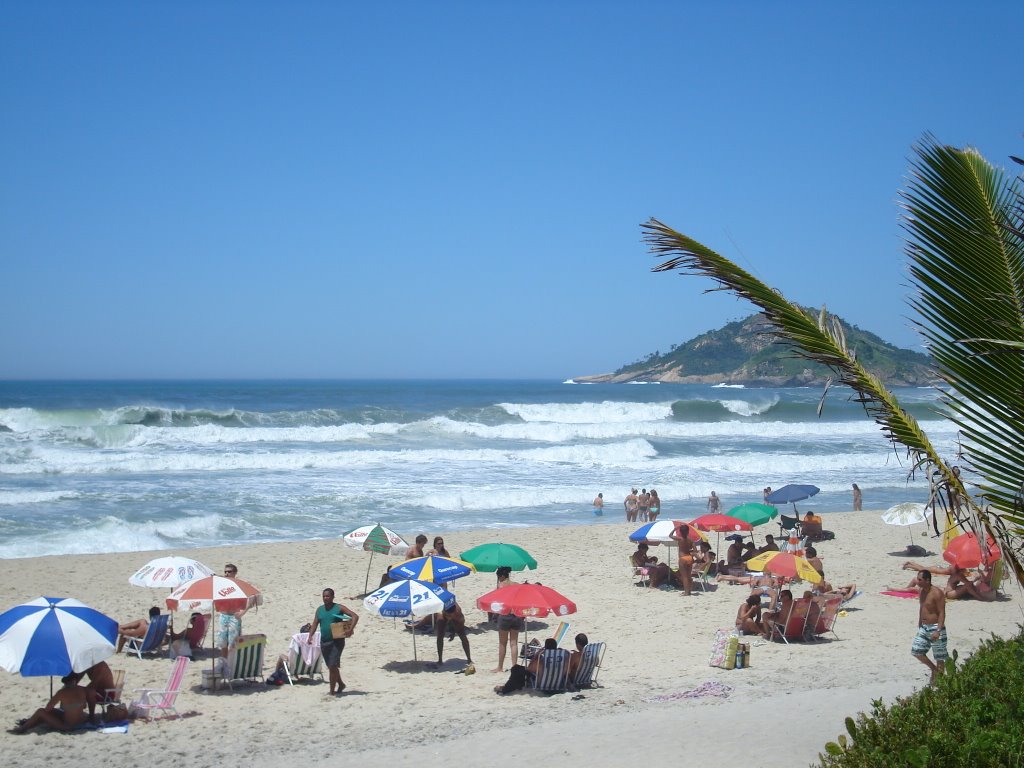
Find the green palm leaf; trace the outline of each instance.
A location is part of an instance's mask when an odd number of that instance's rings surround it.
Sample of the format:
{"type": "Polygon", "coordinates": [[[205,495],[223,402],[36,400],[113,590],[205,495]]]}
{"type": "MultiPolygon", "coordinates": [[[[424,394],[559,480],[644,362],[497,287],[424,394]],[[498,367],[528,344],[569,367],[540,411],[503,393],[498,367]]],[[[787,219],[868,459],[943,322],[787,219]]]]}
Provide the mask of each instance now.
{"type": "Polygon", "coordinates": [[[995,535],[1019,580],[1024,580],[1024,500],[1024,354],[1024,245],[1022,237],[1020,185],[989,164],[974,151],[942,146],[927,136],[917,148],[910,185],[903,195],[911,274],[918,291],[910,303],[918,312],[917,325],[927,342],[940,376],[950,389],[944,399],[961,434],[961,462],[979,478],[978,485],[984,506],[971,501],[961,478],[939,455],[917,423],[880,381],[861,366],[847,346],[841,327],[823,309],[816,318],[726,258],[653,218],[643,226],[645,240],[655,255],[672,257],[654,268],[655,272],[674,271],[710,277],[719,284],[714,290],[728,290],[751,301],[765,313],[778,340],[791,346],[795,355],[827,365],[838,383],[849,386],[891,442],[904,447],[910,460],[910,471],[927,470],[937,505],[943,505],[947,492],[968,502],[952,507],[959,523],[975,531],[983,527],[995,535]]]}

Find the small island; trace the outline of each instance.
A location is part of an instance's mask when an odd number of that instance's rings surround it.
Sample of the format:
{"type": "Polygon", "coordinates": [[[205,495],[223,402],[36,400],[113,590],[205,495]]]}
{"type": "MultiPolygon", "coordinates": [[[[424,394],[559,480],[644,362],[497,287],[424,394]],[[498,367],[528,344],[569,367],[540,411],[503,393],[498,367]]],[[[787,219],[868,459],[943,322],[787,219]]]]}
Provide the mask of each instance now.
{"type": "MultiPolygon", "coordinates": [[[[703,333],[663,354],[655,352],[640,360],[622,367],[612,373],[572,377],[576,383],[624,383],[647,382],[698,384],[728,384],[752,386],[804,386],[824,383],[830,374],[825,366],[797,357],[789,346],[772,335],[770,323],[762,313],[756,313],[742,320],[731,322],[719,329],[703,333]]],[[[858,360],[887,386],[931,386],[939,382],[930,358],[924,354],[892,345],[877,336],[839,319],[851,350],[855,350],[858,360]]]]}

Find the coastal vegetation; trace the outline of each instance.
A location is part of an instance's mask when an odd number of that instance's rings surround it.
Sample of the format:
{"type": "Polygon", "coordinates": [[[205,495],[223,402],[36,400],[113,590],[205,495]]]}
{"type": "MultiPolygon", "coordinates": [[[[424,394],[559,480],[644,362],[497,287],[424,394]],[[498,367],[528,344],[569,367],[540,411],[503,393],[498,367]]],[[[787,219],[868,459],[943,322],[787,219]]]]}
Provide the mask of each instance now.
{"type": "Polygon", "coordinates": [[[946,768],[970,768],[1024,766],[1024,637],[1023,633],[1009,640],[991,637],[965,662],[958,667],[954,658],[947,660],[945,672],[933,685],[886,707],[881,700],[873,701],[870,716],[863,713],[846,721],[847,734],[828,744],[819,761],[823,768],[893,768],[939,766],[946,768]]]}
{"type": "Polygon", "coordinates": [[[902,194],[903,224],[908,234],[906,250],[914,295],[910,301],[920,333],[927,344],[943,389],[942,401],[958,431],[959,456],[944,459],[915,420],[879,378],[869,370],[849,342],[843,326],[823,308],[815,316],[710,248],[653,218],[643,226],[646,242],[657,257],[671,257],[653,268],[655,272],[675,271],[712,278],[717,284],[712,290],[728,290],[758,306],[772,326],[771,334],[798,356],[824,365],[832,372],[824,391],[833,383],[848,386],[894,446],[905,450],[911,475],[921,471],[932,485],[932,524],[937,534],[953,526],[993,536],[1020,583],[1024,578],[1024,264],[1024,203],[1020,180],[991,165],[976,150],[950,147],[927,135],[915,148],[908,187],[902,194]]]}
{"type": "MultiPolygon", "coordinates": [[[[665,353],[655,352],[608,375],[577,378],[578,381],[604,381],[617,382],[648,381],[715,384],[720,383],[769,386],[802,386],[825,383],[831,373],[825,365],[796,356],[785,346],[774,343],[771,322],[762,312],[697,336],[665,353]]],[[[928,355],[890,345],[876,335],[838,319],[850,347],[864,366],[888,386],[922,386],[939,383],[928,355]]]]}

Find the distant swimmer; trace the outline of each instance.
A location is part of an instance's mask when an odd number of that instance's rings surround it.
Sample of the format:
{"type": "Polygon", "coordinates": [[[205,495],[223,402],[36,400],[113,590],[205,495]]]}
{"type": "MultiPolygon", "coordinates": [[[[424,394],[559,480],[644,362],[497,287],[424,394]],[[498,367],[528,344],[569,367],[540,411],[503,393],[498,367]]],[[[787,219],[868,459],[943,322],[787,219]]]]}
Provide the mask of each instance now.
{"type": "Polygon", "coordinates": [[[603,493],[599,493],[593,502],[593,511],[595,516],[602,516],[603,514],[604,501],[603,500],[603,493]]]}
{"type": "Polygon", "coordinates": [[[708,498],[707,507],[709,513],[714,514],[719,513],[721,509],[721,502],[715,491],[713,490],[708,498]]]}

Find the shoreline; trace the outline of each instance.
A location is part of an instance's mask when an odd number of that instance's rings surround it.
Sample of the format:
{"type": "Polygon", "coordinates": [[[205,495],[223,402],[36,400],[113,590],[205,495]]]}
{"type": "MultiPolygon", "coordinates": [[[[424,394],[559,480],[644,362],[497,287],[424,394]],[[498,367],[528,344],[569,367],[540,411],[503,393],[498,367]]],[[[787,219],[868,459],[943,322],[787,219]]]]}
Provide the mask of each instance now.
{"type": "MultiPolygon", "coordinates": [[[[843,718],[869,708],[872,699],[907,694],[927,683],[927,669],[908,654],[916,621],[917,602],[878,595],[884,585],[909,581],[899,552],[907,546],[907,531],[881,523],[879,511],[831,513],[828,525],[837,538],[817,546],[833,585],[856,581],[863,593],[837,622],[835,638],[811,644],[754,643],[749,669],[728,671],[707,665],[716,628],[730,626],[747,590],[726,584],[693,595],[634,587],[628,564],[628,534],[640,525],[607,519],[597,524],[447,532],[424,530],[428,537],[441,533],[453,555],[489,540],[523,545],[539,562],[537,570],[512,574],[515,581],[539,581],[560,591],[578,604],[568,636],[581,632],[608,645],[597,689],[583,691],[584,699],[523,693],[498,698],[491,689],[508,675],[490,673],[497,660],[497,636],[474,601],[494,586],[493,574],[475,574],[453,583],[466,615],[476,675],[455,674],[465,666],[459,642],[444,643],[445,663],[439,670],[426,663],[437,659],[433,636],[418,635],[414,661],[412,636],[396,622],[367,615],[360,598],[370,554],[345,548],[337,539],[220,546],[192,550],[51,556],[0,561],[0,610],[42,595],[73,596],[123,622],[143,615],[150,605],[162,604],[167,591],[129,587],[127,577],[154,555],[189,554],[219,572],[225,561],[239,564],[239,576],[263,589],[264,605],[243,618],[244,632],[267,634],[267,675],[299,626],[308,621],[327,585],[363,618],[341,661],[347,692],[337,700],[326,696],[327,683],[277,687],[259,684],[211,694],[199,691],[200,672],[211,664],[205,657],[189,667],[178,704],[183,719],[133,723],[126,734],[76,736],[75,761],[151,762],[170,752],[196,766],[235,764],[242,753],[254,765],[268,765],[301,750],[304,760],[334,727],[344,751],[364,765],[448,766],[455,755],[466,757],[484,750],[493,765],[545,764],[569,755],[600,767],[636,759],[638,727],[665,738],[646,738],[641,750],[646,759],[678,759],[678,731],[694,758],[737,759],[766,766],[806,764],[844,729],[843,718]],[[692,691],[708,681],[733,687],[728,698],[648,700],[692,691]],[[750,738],[734,738],[739,726],[750,738]],[[786,734],[786,754],[777,748],[786,734]]],[[[991,633],[1010,637],[1023,619],[1018,586],[1005,583],[1010,599],[994,603],[950,602],[947,609],[951,649],[968,654],[991,633]]],[[[0,743],[11,764],[40,767],[62,758],[65,735],[43,733],[18,736],[2,733],[0,743]]],[[[46,702],[48,682],[4,673],[0,701],[11,722],[46,702]]],[[[165,658],[122,657],[107,662],[128,672],[125,691],[164,684],[170,665],[165,658]]],[[[559,619],[530,620],[529,636],[542,637],[559,619]]],[[[372,586],[392,558],[375,555],[369,574],[372,586]]],[[[779,529],[774,522],[754,530],[759,540],[779,529]]],[[[313,765],[337,762],[327,754],[313,765]]],[[[938,564],[938,555],[916,559],[938,564]]]]}

